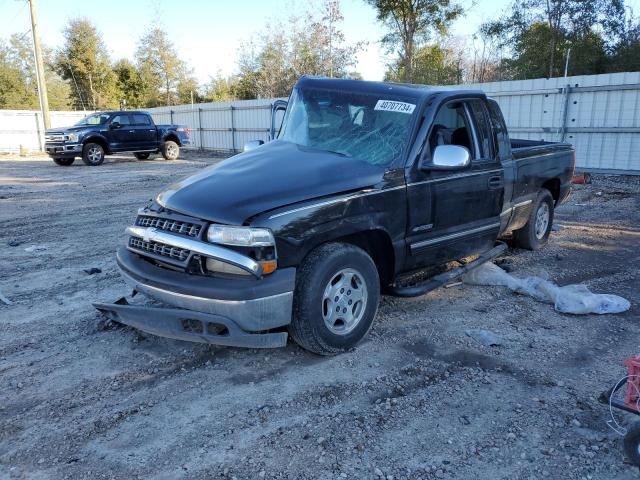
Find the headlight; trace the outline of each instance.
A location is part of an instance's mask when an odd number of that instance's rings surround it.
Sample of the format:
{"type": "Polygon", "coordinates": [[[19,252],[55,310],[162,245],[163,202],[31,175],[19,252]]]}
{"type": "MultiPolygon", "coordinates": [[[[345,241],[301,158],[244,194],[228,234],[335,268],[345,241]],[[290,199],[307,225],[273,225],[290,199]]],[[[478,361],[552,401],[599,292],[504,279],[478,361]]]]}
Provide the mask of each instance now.
{"type": "MultiPolygon", "coordinates": [[[[274,272],[277,268],[277,259],[274,236],[270,230],[262,228],[243,227],[218,225],[211,225],[207,231],[207,239],[209,242],[228,246],[256,260],[262,267],[262,271],[264,275],[274,272]]],[[[244,275],[249,273],[237,267],[215,259],[207,258],[205,264],[208,271],[214,273],[220,273],[244,275]]]]}
{"type": "Polygon", "coordinates": [[[261,228],[241,227],[235,227],[219,225],[211,225],[207,232],[207,240],[210,242],[225,245],[247,247],[262,247],[275,246],[274,237],[270,230],[261,228]]]}
{"type": "Polygon", "coordinates": [[[74,133],[71,133],[67,135],[67,140],[70,142],[78,142],[79,137],[78,134],[74,133]]]}

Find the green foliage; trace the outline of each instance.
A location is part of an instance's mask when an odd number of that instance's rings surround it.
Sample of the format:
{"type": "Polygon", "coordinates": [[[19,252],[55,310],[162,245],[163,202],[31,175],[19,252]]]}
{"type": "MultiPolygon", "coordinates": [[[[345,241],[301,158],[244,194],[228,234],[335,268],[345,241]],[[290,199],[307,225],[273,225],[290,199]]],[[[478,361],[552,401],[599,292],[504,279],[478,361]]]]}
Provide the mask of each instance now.
{"type": "Polygon", "coordinates": [[[354,45],[347,45],[341,27],[343,20],[338,0],[326,0],[320,14],[309,13],[301,19],[291,17],[287,25],[268,25],[257,41],[242,45],[239,51],[239,74],[233,90],[238,98],[263,98],[288,96],[296,80],[303,75],[312,75],[334,77],[345,77],[349,75],[349,69],[354,65],[357,54],[363,49],[363,43],[359,42],[354,45]]]}
{"type": "Polygon", "coordinates": [[[447,34],[450,24],[464,13],[461,6],[448,0],[366,0],[370,5],[376,9],[378,18],[386,27],[387,33],[382,39],[383,44],[387,46],[389,52],[397,55],[396,65],[389,67],[398,74],[397,80],[410,83],[418,81],[415,70],[417,54],[434,35],[443,36],[447,34]]]}
{"type": "Polygon", "coordinates": [[[121,93],[121,97],[120,101],[123,108],[128,108],[137,109],[145,106],[143,102],[144,87],[139,73],[134,64],[129,59],[121,59],[112,66],[117,79],[117,85],[118,89],[121,93]]]}
{"type": "Polygon", "coordinates": [[[640,58],[634,66],[626,62],[624,53],[617,59],[616,54],[625,50],[621,45],[627,45],[633,51],[635,43],[629,40],[629,32],[625,25],[625,9],[624,0],[515,0],[505,15],[498,20],[485,23],[480,30],[511,54],[511,58],[502,58],[507,77],[516,79],[558,76],[563,74],[567,55],[571,48],[568,75],[595,74],[619,70],[619,62],[636,71],[640,65],[640,58]]]}
{"type": "MultiPolygon", "coordinates": [[[[437,45],[429,45],[423,47],[416,52],[414,60],[413,77],[413,83],[432,85],[448,85],[461,83],[462,77],[462,71],[460,67],[460,59],[456,52],[451,49],[444,48],[437,45]]],[[[385,75],[385,81],[403,82],[406,77],[404,63],[398,60],[395,65],[390,66],[385,75]]]]}
{"type": "Polygon", "coordinates": [[[139,40],[136,55],[137,66],[142,84],[143,98],[144,105],[151,107],[186,103],[186,96],[190,97],[190,92],[197,89],[197,84],[186,64],[180,57],[175,47],[164,30],[156,26],[139,40]]]}
{"type": "Polygon", "coordinates": [[[64,45],[58,53],[55,60],[56,69],[63,79],[69,81],[73,87],[71,92],[75,108],[100,109],[118,108],[120,95],[117,85],[117,78],[111,67],[111,62],[101,35],[93,24],[87,18],[71,19],[63,31],[64,45]]]}

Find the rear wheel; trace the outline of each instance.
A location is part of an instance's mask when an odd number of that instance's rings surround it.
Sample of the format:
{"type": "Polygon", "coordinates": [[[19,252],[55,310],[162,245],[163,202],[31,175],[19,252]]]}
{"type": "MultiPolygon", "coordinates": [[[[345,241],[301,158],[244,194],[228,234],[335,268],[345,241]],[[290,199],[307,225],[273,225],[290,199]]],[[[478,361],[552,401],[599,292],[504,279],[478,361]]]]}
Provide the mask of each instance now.
{"type": "Polygon", "coordinates": [[[165,141],[161,149],[163,157],[167,160],[174,160],[178,158],[179,154],[179,147],[177,143],[173,141],[165,141]]]}
{"type": "Polygon", "coordinates": [[[96,143],[87,143],[83,149],[82,159],[85,164],[89,166],[97,166],[102,164],[104,160],[105,156],[104,150],[102,146],[96,143]]]}
{"type": "Polygon", "coordinates": [[[515,232],[515,239],[517,246],[531,250],[537,250],[543,247],[547,242],[552,228],[554,213],[554,201],[550,192],[546,189],[542,189],[534,202],[526,225],[521,229],[515,232]]]}
{"type": "Polygon", "coordinates": [[[150,152],[137,152],[139,153],[134,153],[135,157],[139,160],[145,160],[149,158],[150,154],[150,152]]]}
{"type": "Polygon", "coordinates": [[[304,261],[299,271],[294,298],[293,318],[289,330],[294,341],[307,350],[322,355],[329,355],[341,352],[353,347],[364,337],[371,327],[377,310],[380,293],[380,282],[375,264],[365,251],[353,245],[340,243],[330,243],[321,246],[311,252],[304,261]]]}
{"type": "Polygon", "coordinates": [[[69,157],[71,158],[66,157],[68,158],[53,158],[54,163],[60,166],[69,166],[73,164],[75,159],[74,157],[69,157]]]}

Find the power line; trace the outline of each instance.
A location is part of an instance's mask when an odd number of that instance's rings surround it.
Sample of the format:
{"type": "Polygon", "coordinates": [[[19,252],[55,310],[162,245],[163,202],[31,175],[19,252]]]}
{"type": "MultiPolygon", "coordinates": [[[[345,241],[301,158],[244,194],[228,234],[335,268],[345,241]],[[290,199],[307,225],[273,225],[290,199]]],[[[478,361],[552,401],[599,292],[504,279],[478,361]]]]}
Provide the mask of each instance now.
{"type": "Polygon", "coordinates": [[[19,9],[10,21],[6,22],[6,24],[12,24],[14,20],[16,20],[21,13],[23,12],[28,4],[26,1],[25,1],[22,7],[22,8],[19,9]]]}

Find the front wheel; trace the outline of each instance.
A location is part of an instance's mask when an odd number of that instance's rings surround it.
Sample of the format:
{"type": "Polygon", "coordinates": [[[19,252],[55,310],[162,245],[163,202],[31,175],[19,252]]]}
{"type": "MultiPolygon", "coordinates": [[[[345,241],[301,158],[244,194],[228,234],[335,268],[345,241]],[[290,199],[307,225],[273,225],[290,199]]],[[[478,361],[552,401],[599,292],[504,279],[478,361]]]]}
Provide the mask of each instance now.
{"type": "Polygon", "coordinates": [[[53,158],[54,163],[60,166],[69,166],[73,164],[75,159],[74,157],[69,157],[71,158],[53,158]]]}
{"type": "Polygon", "coordinates": [[[544,246],[547,242],[551,231],[554,215],[554,201],[550,192],[546,189],[542,189],[534,202],[526,225],[515,233],[514,239],[519,247],[531,250],[538,250],[544,246]]]}
{"type": "Polygon", "coordinates": [[[149,158],[150,154],[150,152],[137,152],[139,153],[134,153],[135,157],[139,160],[145,160],[149,158]]]}
{"type": "Polygon", "coordinates": [[[100,165],[104,162],[105,154],[103,147],[101,145],[94,143],[87,143],[83,149],[82,159],[85,164],[89,166],[96,166],[100,165]]]}
{"type": "Polygon", "coordinates": [[[380,292],[380,282],[376,266],[370,256],[363,250],[353,245],[341,243],[328,243],[313,250],[304,260],[299,270],[294,297],[293,316],[289,331],[294,341],[307,350],[322,355],[330,355],[339,353],[353,347],[366,335],[372,324],[378,307],[380,292]]]}
{"type": "Polygon", "coordinates": [[[173,141],[166,141],[163,145],[161,151],[163,157],[167,160],[174,160],[178,158],[179,154],[179,147],[177,143],[173,141]]]}

